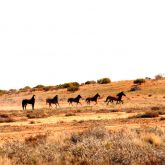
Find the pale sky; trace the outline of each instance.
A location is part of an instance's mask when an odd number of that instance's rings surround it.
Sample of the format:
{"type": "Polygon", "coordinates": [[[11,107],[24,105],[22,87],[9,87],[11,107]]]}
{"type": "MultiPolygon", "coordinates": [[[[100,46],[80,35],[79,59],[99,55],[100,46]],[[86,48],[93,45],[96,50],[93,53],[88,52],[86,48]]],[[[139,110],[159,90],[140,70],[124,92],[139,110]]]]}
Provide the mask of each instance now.
{"type": "Polygon", "coordinates": [[[27,0],[0,0],[0,58],[1,56],[0,71],[1,78],[0,85],[0,89],[20,88],[28,85],[32,87],[39,84],[52,85],[73,81],[84,82],[88,80],[96,80],[105,77],[109,77],[113,81],[128,79],[132,79],[144,77],[152,77],[157,74],[165,72],[165,1],[155,0],[81,0],[27,0]]]}

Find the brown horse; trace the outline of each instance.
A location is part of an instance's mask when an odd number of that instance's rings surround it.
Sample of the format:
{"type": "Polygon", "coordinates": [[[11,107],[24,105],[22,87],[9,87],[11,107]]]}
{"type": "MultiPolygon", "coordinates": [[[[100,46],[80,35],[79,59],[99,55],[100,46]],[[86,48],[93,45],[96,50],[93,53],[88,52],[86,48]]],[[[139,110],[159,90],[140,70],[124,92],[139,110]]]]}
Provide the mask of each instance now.
{"type": "Polygon", "coordinates": [[[98,93],[93,97],[90,97],[86,98],[87,105],[88,103],[90,106],[90,102],[93,101],[97,104],[97,99],[101,97],[100,96],[98,93]]]}
{"type": "Polygon", "coordinates": [[[75,98],[68,98],[68,102],[70,106],[71,103],[71,106],[73,102],[76,102],[78,104],[76,105],[81,104],[82,105],[80,101],[80,98],[82,98],[81,95],[79,95],[75,98]]]}
{"type": "Polygon", "coordinates": [[[56,105],[56,109],[58,105],[60,108],[58,100],[58,95],[54,96],[56,97],[51,98],[47,98],[46,101],[46,105],[48,103],[49,104],[49,108],[53,106],[50,104],[55,104],[56,105]]]}
{"type": "Polygon", "coordinates": [[[122,103],[123,105],[123,102],[122,97],[125,96],[126,96],[124,92],[123,91],[119,93],[115,96],[117,97],[112,96],[108,96],[105,101],[105,103],[106,101],[108,106],[109,102],[113,103],[113,101],[116,101],[116,104],[122,103]]]}

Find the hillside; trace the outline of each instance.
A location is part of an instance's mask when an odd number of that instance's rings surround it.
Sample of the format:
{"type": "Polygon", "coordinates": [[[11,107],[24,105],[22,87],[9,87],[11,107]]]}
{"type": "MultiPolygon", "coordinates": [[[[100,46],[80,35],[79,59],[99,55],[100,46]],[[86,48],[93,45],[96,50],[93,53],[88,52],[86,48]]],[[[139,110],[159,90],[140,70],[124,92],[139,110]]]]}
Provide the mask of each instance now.
{"type": "MultiPolygon", "coordinates": [[[[125,102],[124,107],[129,106],[133,107],[137,105],[139,107],[143,106],[145,104],[156,106],[157,104],[162,105],[164,105],[165,87],[165,79],[161,79],[163,80],[148,80],[143,84],[139,86],[142,89],[137,91],[131,92],[128,91],[134,86],[133,81],[123,81],[113,82],[109,84],[96,84],[86,85],[80,86],[79,90],[75,92],[69,92],[65,89],[58,89],[45,92],[46,91],[23,92],[10,94],[6,94],[0,97],[0,109],[3,110],[18,110],[22,109],[21,104],[22,99],[27,98],[31,98],[32,94],[36,94],[36,108],[45,108],[47,107],[45,103],[46,98],[51,97],[55,97],[53,96],[58,95],[60,100],[61,108],[64,107],[68,107],[67,99],[70,97],[76,97],[79,93],[83,98],[82,102],[83,106],[86,106],[86,103],[84,102],[85,98],[93,96],[97,93],[99,93],[101,97],[101,99],[99,99],[99,103],[98,106],[106,106],[104,102],[107,96],[110,95],[114,95],[114,96],[121,91],[125,92],[127,96],[124,100],[125,102]]],[[[112,107],[112,105],[109,106],[112,107]]]]}

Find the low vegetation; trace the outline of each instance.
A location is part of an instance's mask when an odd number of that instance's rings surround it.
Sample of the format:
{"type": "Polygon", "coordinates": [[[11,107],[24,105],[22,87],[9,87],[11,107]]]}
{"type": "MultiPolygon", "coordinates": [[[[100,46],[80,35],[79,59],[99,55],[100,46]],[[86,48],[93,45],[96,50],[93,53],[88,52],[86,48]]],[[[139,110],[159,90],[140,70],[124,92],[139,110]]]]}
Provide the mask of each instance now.
{"type": "Polygon", "coordinates": [[[141,79],[137,79],[132,82],[135,84],[142,85],[140,84],[145,83],[145,79],[139,78],[141,79]]]}
{"type": "Polygon", "coordinates": [[[0,114],[0,123],[5,123],[14,122],[15,121],[10,115],[4,114],[0,114]]]}
{"type": "Polygon", "coordinates": [[[8,91],[4,90],[0,90],[0,96],[8,93],[8,91]]]}
{"type": "Polygon", "coordinates": [[[155,80],[159,80],[164,78],[165,77],[161,74],[157,74],[159,75],[155,75],[155,80]]]}
{"type": "Polygon", "coordinates": [[[152,118],[159,117],[159,112],[155,111],[147,111],[147,112],[140,114],[137,115],[130,118],[152,118]]]}
{"type": "Polygon", "coordinates": [[[86,85],[91,84],[96,84],[96,81],[92,80],[88,81],[85,82],[86,85]]]}
{"type": "Polygon", "coordinates": [[[133,85],[129,90],[129,92],[133,92],[141,90],[142,89],[138,86],[140,85],[133,85]]]}
{"type": "Polygon", "coordinates": [[[101,84],[106,84],[111,83],[111,80],[108,78],[102,78],[96,81],[98,82],[96,83],[101,84]]]}
{"type": "Polygon", "coordinates": [[[10,163],[14,165],[18,164],[21,165],[25,164],[29,165],[44,164],[48,165],[51,164],[69,164],[75,165],[79,164],[90,165],[96,164],[100,165],[119,164],[127,165],[134,164],[142,164],[140,165],[151,164],[158,165],[165,161],[165,129],[156,127],[152,128],[149,127],[136,129],[123,129],[115,132],[106,130],[104,127],[93,127],[81,133],[73,134],[69,137],[64,137],[60,139],[60,141],[51,138],[46,134],[40,134],[26,138],[24,142],[20,142],[16,141],[4,144],[1,148],[1,153],[0,151],[1,158],[7,160],[9,165],[10,163]]]}

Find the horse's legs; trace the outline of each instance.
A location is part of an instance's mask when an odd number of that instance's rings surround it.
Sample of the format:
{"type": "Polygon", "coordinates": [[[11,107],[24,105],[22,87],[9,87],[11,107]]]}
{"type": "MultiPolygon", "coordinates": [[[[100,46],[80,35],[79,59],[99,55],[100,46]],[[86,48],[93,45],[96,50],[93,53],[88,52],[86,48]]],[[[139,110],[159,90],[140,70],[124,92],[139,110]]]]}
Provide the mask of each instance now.
{"type": "Polygon", "coordinates": [[[49,108],[53,107],[52,106],[50,102],[49,104],[49,108]]]}
{"type": "Polygon", "coordinates": [[[55,103],[56,107],[57,110],[58,103],[55,103]]]}
{"type": "Polygon", "coordinates": [[[82,103],[80,102],[76,103],[82,105],[82,103]]]}
{"type": "Polygon", "coordinates": [[[32,110],[34,110],[34,104],[32,104],[32,110]]]}
{"type": "Polygon", "coordinates": [[[59,103],[56,104],[60,107],[59,103]]]}
{"type": "Polygon", "coordinates": [[[73,106],[72,102],[70,100],[69,105],[72,105],[73,106]]]}

